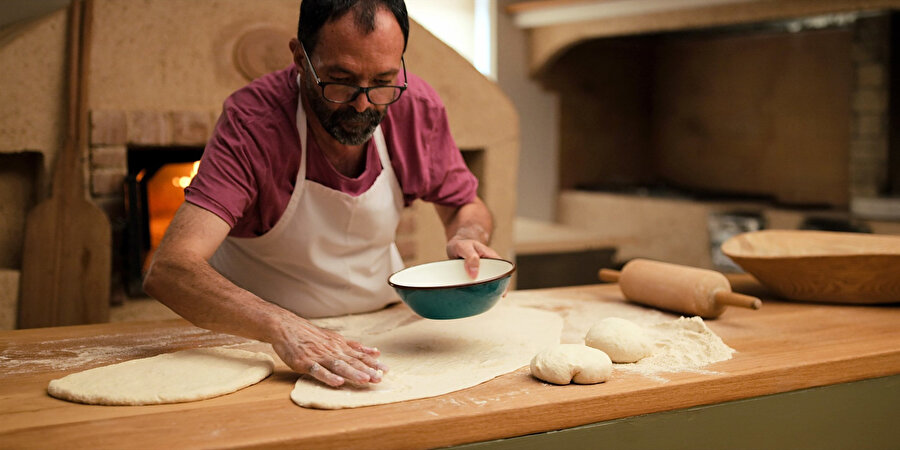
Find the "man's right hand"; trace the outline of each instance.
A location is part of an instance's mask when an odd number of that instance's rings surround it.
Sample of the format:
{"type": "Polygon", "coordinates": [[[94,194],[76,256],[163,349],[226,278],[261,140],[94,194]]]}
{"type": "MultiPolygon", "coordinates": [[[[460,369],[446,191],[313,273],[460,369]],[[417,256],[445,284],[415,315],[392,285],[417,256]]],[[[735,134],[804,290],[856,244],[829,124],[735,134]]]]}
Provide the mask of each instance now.
{"type": "Polygon", "coordinates": [[[302,374],[307,374],[332,387],[338,387],[347,382],[356,385],[363,385],[380,382],[383,373],[387,371],[387,367],[376,359],[381,354],[377,349],[364,346],[357,342],[345,338],[336,332],[318,327],[306,320],[296,316],[292,316],[282,321],[279,333],[271,342],[276,353],[292,370],[302,374]]]}
{"type": "Polygon", "coordinates": [[[308,321],[233,284],[209,265],[208,260],[225,239],[230,229],[229,225],[215,214],[185,201],[179,209],[154,257],[144,282],[145,291],[197,326],[214,331],[231,334],[270,343],[278,355],[291,369],[303,374],[307,373],[330,386],[339,386],[347,382],[362,385],[379,382],[386,367],[377,361],[378,350],[347,340],[337,333],[317,327],[308,321]]]}

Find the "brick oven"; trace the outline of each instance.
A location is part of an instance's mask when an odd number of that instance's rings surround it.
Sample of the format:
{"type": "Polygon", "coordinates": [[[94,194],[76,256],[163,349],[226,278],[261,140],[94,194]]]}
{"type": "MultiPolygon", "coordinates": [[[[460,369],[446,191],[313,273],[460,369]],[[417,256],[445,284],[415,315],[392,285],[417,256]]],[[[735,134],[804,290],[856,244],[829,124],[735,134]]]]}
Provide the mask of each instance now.
{"type": "MultiPolygon", "coordinates": [[[[264,0],[249,2],[234,0],[95,0],[88,83],[89,140],[82,156],[91,200],[103,208],[112,224],[113,269],[110,278],[113,304],[140,295],[140,280],[145,261],[161,231],[150,229],[154,222],[165,222],[163,215],[184,200],[176,187],[172,201],[153,197],[158,190],[148,183],[158,174],[170,181],[190,174],[172,174],[199,158],[227,95],[258,76],[291,64],[288,41],[295,33],[300,0],[264,0]]],[[[39,19],[0,30],[0,62],[5,69],[0,75],[0,329],[15,327],[25,214],[47,193],[66,118],[63,103],[66,36],[66,10],[60,10],[39,19]]],[[[424,77],[442,95],[449,113],[452,132],[467,162],[481,181],[480,193],[495,213],[497,230],[494,247],[510,258],[518,147],[518,119],[511,103],[495,84],[481,75],[467,61],[418,25],[412,22],[406,59],[410,71],[424,77]]],[[[443,233],[433,209],[417,202],[407,210],[397,233],[403,259],[412,264],[444,257],[443,233]]]]}

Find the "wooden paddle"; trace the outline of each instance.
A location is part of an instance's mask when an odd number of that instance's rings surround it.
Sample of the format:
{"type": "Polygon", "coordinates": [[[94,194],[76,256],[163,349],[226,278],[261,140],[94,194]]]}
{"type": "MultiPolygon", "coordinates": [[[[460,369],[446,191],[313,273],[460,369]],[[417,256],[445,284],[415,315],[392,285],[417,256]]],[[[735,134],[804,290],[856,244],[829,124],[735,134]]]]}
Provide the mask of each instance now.
{"type": "Polygon", "coordinates": [[[104,322],[108,321],[111,253],[111,235],[109,221],[104,212],[86,198],[83,165],[84,153],[87,146],[87,82],[92,12],[92,0],[73,0],[70,5],[67,74],[67,126],[63,148],[56,161],[50,198],[39,203],[27,216],[19,302],[18,327],[24,328],[104,322]]]}

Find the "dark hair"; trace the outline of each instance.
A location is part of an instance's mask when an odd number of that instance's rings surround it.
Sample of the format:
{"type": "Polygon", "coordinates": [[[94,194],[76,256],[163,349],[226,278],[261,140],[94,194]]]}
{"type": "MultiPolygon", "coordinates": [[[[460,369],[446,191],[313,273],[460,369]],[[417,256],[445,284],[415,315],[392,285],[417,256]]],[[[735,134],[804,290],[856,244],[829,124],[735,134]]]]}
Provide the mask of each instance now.
{"type": "Polygon", "coordinates": [[[374,31],[375,25],[375,14],[380,8],[384,8],[391,12],[397,20],[404,37],[404,52],[408,41],[409,21],[406,6],[404,0],[302,0],[298,26],[298,38],[308,52],[312,53],[316,46],[320,30],[324,24],[330,21],[339,19],[352,10],[357,26],[368,33],[374,31]]]}

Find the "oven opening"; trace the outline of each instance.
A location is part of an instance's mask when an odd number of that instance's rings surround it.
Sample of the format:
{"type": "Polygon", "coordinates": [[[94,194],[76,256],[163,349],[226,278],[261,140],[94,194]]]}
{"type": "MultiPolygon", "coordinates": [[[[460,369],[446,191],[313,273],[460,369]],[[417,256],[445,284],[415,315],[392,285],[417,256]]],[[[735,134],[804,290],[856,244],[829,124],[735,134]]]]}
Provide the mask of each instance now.
{"type": "Polygon", "coordinates": [[[142,287],[143,277],[148,268],[154,252],[158,246],[175,213],[184,200],[184,189],[196,173],[203,149],[199,147],[129,147],[127,158],[128,172],[125,182],[125,199],[126,227],[124,251],[125,268],[124,272],[126,293],[130,296],[145,296],[142,287]]]}

